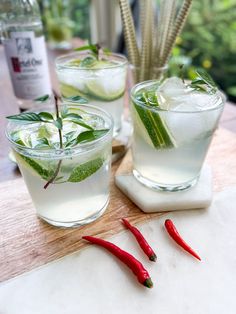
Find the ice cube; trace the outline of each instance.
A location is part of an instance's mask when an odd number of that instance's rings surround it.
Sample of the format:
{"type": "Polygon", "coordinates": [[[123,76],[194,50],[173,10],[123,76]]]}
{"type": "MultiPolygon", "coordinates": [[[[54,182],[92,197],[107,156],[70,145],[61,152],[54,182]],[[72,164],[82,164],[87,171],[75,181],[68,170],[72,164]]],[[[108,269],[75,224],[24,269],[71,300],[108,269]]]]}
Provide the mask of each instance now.
{"type": "Polygon", "coordinates": [[[170,98],[172,98],[181,95],[185,95],[188,91],[188,90],[186,86],[182,81],[180,78],[175,77],[171,77],[171,78],[166,79],[159,88],[159,90],[165,99],[170,98]]]}
{"type": "Polygon", "coordinates": [[[221,100],[216,94],[212,95],[208,94],[204,92],[193,91],[189,91],[188,94],[182,96],[174,97],[170,102],[170,108],[175,110],[176,111],[194,111],[205,110],[213,108],[217,106],[221,100]]]}
{"type": "Polygon", "coordinates": [[[163,109],[172,109],[176,107],[179,104],[178,97],[183,97],[187,95],[189,91],[185,84],[184,84],[180,78],[175,77],[171,77],[171,78],[166,79],[159,88],[159,94],[158,96],[160,104],[163,109]]]}

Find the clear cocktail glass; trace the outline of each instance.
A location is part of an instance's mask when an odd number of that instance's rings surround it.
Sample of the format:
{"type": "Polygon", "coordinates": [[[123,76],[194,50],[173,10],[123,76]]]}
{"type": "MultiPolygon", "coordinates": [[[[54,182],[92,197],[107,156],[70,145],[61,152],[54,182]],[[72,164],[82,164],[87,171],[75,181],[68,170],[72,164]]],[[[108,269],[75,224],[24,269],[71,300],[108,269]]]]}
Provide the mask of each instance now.
{"type": "Polygon", "coordinates": [[[204,160],[223,109],[225,100],[222,94],[218,90],[213,94],[204,94],[203,92],[195,91],[183,87],[180,79],[174,78],[171,83],[166,84],[162,91],[160,91],[160,83],[156,81],[149,81],[143,82],[134,86],[131,92],[131,110],[134,127],[132,147],[133,163],[133,173],[137,180],[146,186],[155,189],[169,191],[175,191],[187,189],[196,183],[200,174],[204,160]]]}
{"type": "Polygon", "coordinates": [[[106,54],[102,53],[99,56],[99,60],[93,59],[88,52],[75,52],[56,58],[56,70],[59,82],[61,94],[64,99],[78,99],[82,98],[82,102],[86,101],[90,104],[100,108],[110,113],[114,121],[113,136],[117,135],[121,128],[121,119],[123,111],[124,101],[124,96],[126,84],[127,66],[127,59],[121,55],[113,53],[106,54]]]}
{"type": "Polygon", "coordinates": [[[64,148],[59,148],[58,129],[50,123],[44,122],[36,123],[23,123],[20,121],[10,121],[7,127],[7,136],[10,142],[17,162],[30,194],[38,216],[49,223],[56,226],[67,227],[77,226],[89,223],[100,217],[107,207],[109,200],[109,188],[111,157],[111,148],[113,129],[113,121],[111,116],[102,110],[88,105],[79,106],[71,103],[67,106],[65,102],[63,111],[67,107],[68,120],[63,122],[62,137],[64,148]],[[92,127],[95,131],[96,139],[87,137],[91,129],[83,127],[79,120],[80,125],[71,121],[76,121],[73,114],[79,114],[88,126],[92,127]],[[79,137],[78,144],[75,142],[79,137]]]}

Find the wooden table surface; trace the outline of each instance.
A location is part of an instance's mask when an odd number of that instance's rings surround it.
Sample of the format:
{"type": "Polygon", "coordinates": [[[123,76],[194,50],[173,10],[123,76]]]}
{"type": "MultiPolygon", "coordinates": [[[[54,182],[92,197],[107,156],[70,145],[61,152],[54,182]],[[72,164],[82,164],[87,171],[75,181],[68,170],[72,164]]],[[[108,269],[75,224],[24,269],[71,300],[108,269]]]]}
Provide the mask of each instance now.
{"type": "MultiPolygon", "coordinates": [[[[21,179],[16,180],[20,175],[16,167],[8,158],[9,146],[4,134],[6,122],[5,116],[17,113],[18,109],[17,102],[13,93],[3,49],[0,45],[0,161],[0,189],[2,193],[0,201],[4,205],[0,214],[0,219],[2,222],[0,225],[0,268],[3,267],[2,271],[0,270],[0,282],[5,280],[69,253],[79,249],[81,245],[80,238],[82,233],[89,230],[89,224],[76,233],[73,229],[62,230],[38,221],[33,211],[31,202],[21,179]],[[22,208],[16,205],[8,195],[12,188],[12,193],[19,201],[23,200],[26,207],[23,215],[22,208]],[[22,216],[22,224],[15,224],[20,221],[22,216]],[[11,206],[11,212],[7,211],[11,206]]],[[[217,191],[232,184],[236,184],[236,162],[234,157],[236,152],[236,144],[234,134],[221,129],[216,137],[208,158],[212,162],[215,180],[214,185],[214,190],[217,191]]],[[[103,222],[99,221],[95,223],[93,229],[88,232],[104,236],[113,234],[122,229],[118,219],[127,215],[135,222],[144,221],[154,216],[144,214],[115,187],[114,183],[112,183],[111,190],[111,204],[106,213],[102,218],[103,222]],[[113,211],[114,203],[117,209],[113,211]]],[[[225,110],[220,122],[220,126],[231,131],[236,132],[236,108],[233,104],[227,103],[225,110]]],[[[57,83],[53,66],[55,57],[57,53],[50,51],[49,56],[50,70],[54,89],[57,89],[57,83]]],[[[113,167],[113,173],[118,168],[119,161],[113,167]]]]}

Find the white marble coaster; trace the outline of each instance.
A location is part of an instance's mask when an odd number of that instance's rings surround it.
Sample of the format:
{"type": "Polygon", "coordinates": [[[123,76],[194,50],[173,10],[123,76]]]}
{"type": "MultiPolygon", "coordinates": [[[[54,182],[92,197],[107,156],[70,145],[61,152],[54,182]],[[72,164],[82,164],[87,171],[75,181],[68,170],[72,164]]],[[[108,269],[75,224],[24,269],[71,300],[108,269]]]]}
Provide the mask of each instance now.
{"type": "Polygon", "coordinates": [[[185,191],[173,192],[169,192],[155,191],[146,187],[135,179],[135,178],[129,170],[125,173],[123,170],[122,172],[118,171],[115,177],[115,183],[124,194],[129,198],[143,211],[147,213],[177,210],[197,209],[209,207],[212,199],[212,178],[211,169],[209,165],[205,165],[202,170],[198,183],[193,187],[185,191]]]}

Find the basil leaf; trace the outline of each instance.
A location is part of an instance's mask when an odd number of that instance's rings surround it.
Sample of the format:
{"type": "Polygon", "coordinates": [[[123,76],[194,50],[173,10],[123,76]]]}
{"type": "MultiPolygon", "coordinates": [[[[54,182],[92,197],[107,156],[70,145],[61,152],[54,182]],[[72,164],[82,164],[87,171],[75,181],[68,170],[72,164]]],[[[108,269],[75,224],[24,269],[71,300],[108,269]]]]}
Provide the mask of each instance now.
{"type": "Polygon", "coordinates": [[[103,129],[101,130],[96,130],[86,131],[79,134],[76,139],[76,144],[78,144],[82,142],[89,142],[97,139],[101,137],[108,132],[108,129],[103,129]]]}
{"type": "Polygon", "coordinates": [[[56,119],[58,120],[54,120],[53,123],[59,130],[62,130],[63,126],[63,123],[61,118],[60,117],[56,119]]]}
{"type": "Polygon", "coordinates": [[[52,114],[48,112],[41,112],[37,115],[39,115],[42,121],[50,121],[50,122],[54,120],[54,118],[52,114]]]}
{"type": "Polygon", "coordinates": [[[83,121],[81,116],[77,114],[71,113],[72,114],[68,114],[64,119],[72,122],[81,126],[90,130],[94,130],[93,128],[84,122],[83,121]]]}
{"type": "Polygon", "coordinates": [[[90,56],[89,56],[85,58],[81,61],[80,65],[81,67],[85,67],[86,68],[91,67],[97,62],[95,58],[90,56]]]}
{"type": "Polygon", "coordinates": [[[65,136],[67,143],[69,140],[70,142],[72,138],[75,138],[75,131],[70,131],[72,132],[69,132],[65,134],[64,133],[64,138],[65,136]]]}
{"type": "Polygon", "coordinates": [[[21,113],[21,114],[9,116],[6,117],[7,119],[12,120],[26,122],[42,122],[42,120],[39,114],[35,113],[21,113]]]}
{"type": "Polygon", "coordinates": [[[82,116],[78,115],[80,114],[73,113],[69,113],[65,115],[64,118],[64,119],[69,118],[73,118],[78,119],[76,118],[81,119],[82,119],[82,116]]]}
{"type": "Polygon", "coordinates": [[[47,94],[47,95],[42,96],[38,98],[34,99],[34,101],[43,102],[44,102],[50,98],[50,95],[47,94]]]}
{"type": "Polygon", "coordinates": [[[33,148],[37,148],[50,147],[50,144],[47,138],[41,138],[37,140],[38,144],[33,148]]]}
{"type": "Polygon", "coordinates": [[[78,95],[75,96],[67,97],[68,100],[69,98],[69,100],[77,102],[81,104],[87,104],[88,102],[88,100],[78,95]]]}
{"type": "Polygon", "coordinates": [[[95,45],[87,45],[73,49],[76,51],[80,51],[91,50],[92,51],[94,49],[95,45]]]}
{"type": "Polygon", "coordinates": [[[61,114],[62,118],[66,118],[65,117],[68,113],[68,107],[67,106],[63,106],[61,110],[61,114]]]}

